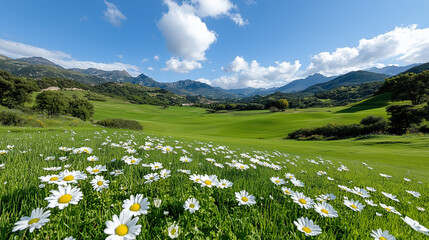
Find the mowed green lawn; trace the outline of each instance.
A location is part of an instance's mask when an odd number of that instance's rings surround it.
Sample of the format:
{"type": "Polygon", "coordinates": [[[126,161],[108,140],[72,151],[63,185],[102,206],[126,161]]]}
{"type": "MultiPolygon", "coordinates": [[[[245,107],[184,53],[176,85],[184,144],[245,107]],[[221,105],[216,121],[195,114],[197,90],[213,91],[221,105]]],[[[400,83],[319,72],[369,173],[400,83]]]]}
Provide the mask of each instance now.
{"type": "Polygon", "coordinates": [[[159,106],[137,105],[115,102],[93,102],[96,108],[95,120],[111,118],[120,118],[137,120],[143,125],[146,132],[164,136],[170,136],[229,144],[273,150],[276,149],[308,157],[320,156],[334,160],[345,161],[360,161],[371,162],[381,170],[391,174],[398,173],[408,175],[413,175],[429,179],[429,136],[425,135],[387,136],[375,136],[362,139],[353,139],[334,141],[300,141],[284,139],[289,132],[301,128],[309,128],[324,125],[328,123],[346,124],[357,123],[364,117],[368,115],[377,115],[386,117],[385,107],[388,103],[386,95],[381,95],[350,107],[322,108],[318,109],[290,110],[279,113],[271,113],[267,111],[250,111],[207,114],[205,109],[190,107],[171,107],[163,110],[159,106]]]}

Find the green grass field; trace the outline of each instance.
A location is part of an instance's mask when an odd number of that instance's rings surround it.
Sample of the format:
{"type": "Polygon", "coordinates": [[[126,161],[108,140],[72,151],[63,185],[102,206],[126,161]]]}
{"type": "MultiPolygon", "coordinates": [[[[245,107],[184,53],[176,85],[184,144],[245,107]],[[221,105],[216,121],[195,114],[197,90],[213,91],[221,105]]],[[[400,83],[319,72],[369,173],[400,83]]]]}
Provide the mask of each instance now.
{"type": "Polygon", "coordinates": [[[323,232],[314,239],[370,239],[370,231],[380,228],[388,231],[398,239],[425,239],[426,236],[413,230],[397,215],[389,212],[379,206],[370,206],[356,193],[341,190],[338,185],[363,188],[372,187],[378,191],[370,193],[372,202],[395,207],[402,215],[417,220],[424,226],[429,227],[429,217],[416,207],[428,210],[429,168],[429,139],[428,135],[374,136],[332,141],[300,141],[285,139],[288,133],[299,128],[308,128],[333,123],[344,124],[357,123],[366,115],[377,115],[386,117],[385,108],[389,104],[387,95],[381,95],[352,106],[331,108],[293,110],[277,113],[265,111],[251,111],[208,114],[204,109],[189,107],[171,107],[163,110],[159,106],[135,105],[115,100],[104,102],[93,102],[96,108],[95,120],[111,118],[137,119],[144,127],[143,132],[105,129],[87,122],[69,126],[72,121],[66,118],[42,119],[50,124],[45,128],[0,127],[0,150],[6,149],[8,144],[16,146],[6,154],[0,155],[0,164],[5,164],[0,172],[0,239],[63,239],[70,236],[80,239],[103,239],[109,236],[102,232],[106,227],[106,222],[123,210],[122,204],[130,195],[143,194],[151,204],[148,215],[140,215],[141,232],[136,239],[168,239],[168,226],[176,222],[179,226],[179,239],[305,239],[304,235],[292,222],[303,216],[315,221],[323,232]],[[60,188],[53,184],[48,184],[43,188],[38,188],[41,183],[38,177],[59,173],[67,168],[85,173],[89,177],[74,184],[84,195],[77,205],[71,205],[62,210],[51,208],[50,222],[31,233],[27,230],[11,233],[15,223],[23,216],[30,216],[31,210],[48,205],[49,191],[60,188]],[[291,190],[301,192],[314,200],[320,194],[334,193],[336,199],[329,202],[338,213],[338,218],[324,218],[313,209],[303,209],[270,180],[271,176],[283,178],[291,190]],[[120,160],[126,153],[127,148],[136,149],[135,157],[142,158],[142,163],[161,162],[165,169],[171,170],[171,176],[146,185],[144,177],[156,171],[141,165],[129,165],[120,160]],[[180,169],[189,170],[193,173],[213,175],[233,182],[233,187],[225,189],[212,189],[193,182],[180,169]],[[85,169],[96,164],[105,165],[108,171],[101,174],[110,181],[109,188],[99,192],[93,190],[90,182],[94,177],[85,169]],[[93,154],[101,159],[96,162],[87,162],[88,153],[74,154],[58,150],[62,146],[76,148],[87,146],[94,149],[93,154]],[[255,196],[256,204],[249,206],[239,206],[234,193],[244,190],[255,196]],[[226,165],[236,162],[250,166],[253,162],[242,153],[266,163],[244,171],[226,165]],[[193,197],[200,201],[201,209],[192,214],[184,210],[183,205],[187,199],[193,197]],[[355,212],[345,206],[343,201],[345,197],[359,201],[367,206],[361,212],[355,212]],[[285,178],[285,173],[293,173],[306,187],[297,187],[285,178]],[[157,145],[174,147],[175,152],[165,153],[156,149],[157,145]],[[124,174],[116,177],[107,174],[116,169],[124,169],[124,174]],[[396,195],[400,202],[396,202],[383,195],[382,191],[396,195]],[[179,162],[179,158],[186,155],[194,160],[190,163],[179,162]],[[205,159],[212,158],[225,167],[220,169],[205,159]],[[147,142],[153,142],[152,150],[139,149],[147,142]],[[60,171],[48,172],[43,167],[63,167],[60,171]],[[405,190],[418,191],[422,195],[417,199],[405,190]],[[153,202],[157,198],[163,200],[160,208],[154,207],[153,202]],[[342,165],[348,166],[349,171],[336,170],[342,165]],[[281,166],[280,170],[271,169],[270,164],[281,166]],[[55,160],[47,161],[43,159],[49,156],[55,156],[55,160]],[[380,173],[391,175],[390,179],[383,178],[380,173]],[[67,162],[57,159],[67,155],[67,162]],[[326,175],[318,176],[318,171],[325,171],[326,175]]]}

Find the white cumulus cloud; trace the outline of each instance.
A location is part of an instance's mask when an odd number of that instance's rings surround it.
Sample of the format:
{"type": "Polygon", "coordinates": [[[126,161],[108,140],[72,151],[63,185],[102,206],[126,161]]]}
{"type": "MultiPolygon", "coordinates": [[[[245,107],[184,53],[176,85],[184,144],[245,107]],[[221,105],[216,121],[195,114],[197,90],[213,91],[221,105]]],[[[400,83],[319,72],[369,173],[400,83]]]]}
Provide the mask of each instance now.
{"type": "Polygon", "coordinates": [[[370,39],[361,39],[356,47],[347,47],[339,48],[332,52],[322,52],[313,56],[310,64],[306,70],[305,74],[320,73],[326,75],[336,75],[345,73],[351,71],[362,69],[379,65],[384,61],[388,60],[393,61],[400,61],[406,63],[426,62],[429,61],[429,28],[423,29],[418,29],[416,24],[406,27],[397,27],[393,30],[383,34],[381,34],[370,39]]]}
{"type": "Polygon", "coordinates": [[[180,5],[170,0],[163,1],[167,4],[169,11],[165,13],[159,22],[158,26],[166,39],[167,47],[174,54],[186,60],[200,61],[205,60],[205,52],[216,39],[216,35],[214,31],[209,30],[204,22],[199,17],[195,15],[194,7],[185,3],[180,5]]]}
{"type": "Polygon", "coordinates": [[[25,44],[7,40],[0,39],[0,54],[10,57],[14,58],[31,57],[36,56],[45,58],[65,68],[80,68],[84,69],[91,68],[95,68],[107,71],[120,70],[124,70],[128,71],[131,75],[135,76],[139,74],[139,70],[136,66],[128,64],[113,62],[115,63],[100,63],[89,61],[82,61],[74,59],[71,55],[58,51],[49,50],[25,44]]]}
{"type": "Polygon", "coordinates": [[[177,73],[187,73],[192,70],[202,68],[202,66],[200,62],[196,61],[181,60],[177,58],[173,57],[166,62],[166,67],[161,70],[166,71],[173,71],[177,73]]]}
{"type": "Polygon", "coordinates": [[[164,13],[157,25],[166,39],[167,49],[175,55],[167,61],[165,71],[173,71],[181,73],[185,73],[202,67],[201,62],[206,60],[205,53],[216,40],[217,36],[215,31],[209,29],[202,18],[213,17],[229,16],[239,25],[243,25],[247,22],[242,18],[240,14],[230,12],[236,7],[228,0],[202,0],[182,1],[180,4],[172,0],[163,0],[168,8],[168,12],[164,13]]]}
{"type": "Polygon", "coordinates": [[[204,78],[200,78],[195,81],[201,82],[206,84],[211,85],[211,81],[208,79],[204,78]]]}
{"type": "Polygon", "coordinates": [[[113,25],[117,27],[118,27],[121,25],[121,21],[126,20],[126,16],[121,12],[120,11],[115,4],[104,0],[104,4],[105,3],[107,8],[104,12],[104,16],[107,21],[108,21],[113,25]]]}
{"type": "Polygon", "coordinates": [[[429,28],[420,29],[415,25],[405,27],[397,27],[391,31],[376,36],[370,39],[360,39],[356,47],[343,47],[331,52],[321,52],[311,57],[310,64],[302,69],[299,61],[295,61],[293,64],[288,62],[276,62],[275,66],[262,67],[255,59],[249,63],[243,57],[238,56],[227,66],[221,69],[228,74],[209,81],[212,85],[230,89],[231,88],[260,87],[266,88],[284,85],[295,79],[304,78],[315,73],[319,73],[328,76],[334,76],[343,74],[353,71],[367,69],[373,67],[383,67],[389,65],[393,62],[404,64],[429,62],[429,28]]]}
{"type": "Polygon", "coordinates": [[[259,88],[266,88],[283,85],[295,78],[301,66],[300,61],[295,61],[293,64],[289,62],[275,62],[275,66],[262,67],[255,59],[249,63],[242,57],[238,56],[226,67],[222,68],[226,73],[232,73],[210,81],[210,85],[217,86],[228,89],[250,87],[259,88]]]}

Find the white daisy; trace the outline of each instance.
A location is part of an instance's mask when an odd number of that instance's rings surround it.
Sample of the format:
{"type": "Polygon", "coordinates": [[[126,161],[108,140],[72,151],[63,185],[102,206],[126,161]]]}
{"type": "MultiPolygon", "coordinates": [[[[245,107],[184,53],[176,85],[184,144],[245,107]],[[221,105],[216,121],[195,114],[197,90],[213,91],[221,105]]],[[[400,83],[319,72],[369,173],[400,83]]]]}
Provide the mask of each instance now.
{"type": "Polygon", "coordinates": [[[397,196],[389,193],[387,193],[383,191],[381,193],[386,197],[394,201],[399,202],[401,202],[395,197],[397,196]]]}
{"type": "Polygon", "coordinates": [[[245,205],[249,206],[255,204],[256,204],[255,198],[254,196],[249,194],[247,191],[243,190],[239,192],[235,192],[236,199],[239,203],[239,207],[241,205],[245,205]]]}
{"type": "Polygon", "coordinates": [[[75,187],[72,188],[70,185],[68,185],[64,187],[63,186],[59,186],[58,190],[51,190],[51,196],[44,198],[49,202],[48,207],[49,208],[53,208],[57,207],[61,210],[68,206],[69,204],[73,204],[76,205],[82,199],[83,195],[79,188],[75,187]]]}
{"type": "Polygon", "coordinates": [[[402,216],[402,214],[398,212],[395,208],[395,207],[384,205],[386,204],[379,203],[379,205],[387,211],[390,212],[394,213],[398,215],[402,216]]]}
{"type": "Polygon", "coordinates": [[[291,195],[295,192],[294,191],[287,187],[282,187],[282,189],[281,189],[283,193],[290,196],[291,195]]]}
{"type": "Polygon", "coordinates": [[[314,202],[311,198],[307,197],[301,192],[295,192],[291,195],[292,201],[296,203],[302,208],[309,209],[313,207],[314,202]]]}
{"type": "Polygon", "coordinates": [[[322,233],[320,228],[318,225],[314,224],[314,222],[306,217],[302,217],[298,219],[296,220],[298,221],[294,221],[294,223],[298,229],[298,230],[302,232],[307,236],[314,236],[318,235],[322,233]]]}
{"type": "Polygon", "coordinates": [[[198,201],[194,198],[190,198],[188,199],[187,199],[184,205],[183,204],[184,209],[189,211],[190,213],[194,213],[194,212],[199,210],[200,206],[198,201]]]}
{"type": "Polygon", "coordinates": [[[362,188],[354,187],[351,191],[351,192],[364,198],[368,198],[371,196],[368,193],[368,191],[362,188]]]}
{"type": "Polygon", "coordinates": [[[294,178],[290,180],[294,186],[299,187],[304,187],[304,183],[299,180],[295,178],[294,178]]]}
{"type": "Polygon", "coordinates": [[[158,174],[159,173],[151,173],[146,175],[145,174],[144,179],[146,179],[145,184],[155,182],[153,181],[158,181],[160,178],[158,174]]]}
{"type": "Polygon", "coordinates": [[[360,212],[365,206],[366,205],[361,204],[357,199],[356,201],[352,200],[345,199],[344,202],[345,205],[351,209],[351,210],[360,212]]]}
{"type": "Polygon", "coordinates": [[[119,170],[115,170],[111,172],[110,171],[110,175],[112,175],[116,177],[124,173],[124,169],[117,169],[119,170]]]}
{"type": "Polygon", "coordinates": [[[148,213],[149,205],[151,203],[149,203],[147,198],[143,198],[143,195],[141,194],[137,194],[136,196],[132,195],[131,194],[130,199],[128,199],[124,200],[124,202],[122,206],[124,210],[125,211],[129,211],[133,216],[137,216],[142,214],[145,215],[148,213]]]}
{"type": "Polygon", "coordinates": [[[84,180],[88,177],[83,172],[77,171],[70,171],[66,169],[62,172],[59,173],[60,179],[61,184],[70,184],[77,183],[78,180],[84,180]]]}
{"type": "Polygon", "coordinates": [[[140,158],[136,158],[133,156],[125,156],[120,159],[129,165],[135,165],[139,164],[142,159],[140,158]]]}
{"type": "Polygon", "coordinates": [[[189,163],[193,161],[192,159],[186,156],[182,156],[181,158],[180,156],[180,161],[183,162],[189,163]]]}
{"type": "Polygon", "coordinates": [[[93,175],[97,175],[104,171],[107,171],[107,169],[105,165],[97,165],[94,167],[88,166],[86,169],[89,173],[93,175]]]}
{"type": "Polygon", "coordinates": [[[365,202],[369,205],[375,207],[373,206],[377,206],[378,205],[374,203],[373,200],[365,199],[365,202]]]}
{"type": "Polygon", "coordinates": [[[42,181],[40,182],[45,182],[51,184],[56,184],[60,182],[61,180],[59,176],[60,175],[48,175],[46,176],[42,176],[38,178],[42,181]]]}
{"type": "Polygon", "coordinates": [[[320,202],[322,203],[317,203],[313,206],[316,212],[318,213],[323,217],[329,217],[331,218],[338,217],[338,213],[337,212],[330,204],[325,202],[320,202]]]}
{"type": "Polygon", "coordinates": [[[414,191],[406,190],[406,192],[412,195],[417,198],[420,198],[421,194],[418,192],[414,191]]]}
{"type": "Polygon", "coordinates": [[[104,231],[105,234],[110,235],[105,240],[128,240],[135,239],[137,235],[139,235],[141,231],[141,225],[136,225],[139,219],[138,217],[133,218],[133,216],[130,212],[122,211],[119,216],[115,215],[113,217],[113,221],[106,221],[106,228],[104,231]]]}
{"type": "Polygon", "coordinates": [[[110,188],[109,187],[109,180],[105,180],[103,176],[94,176],[96,177],[89,182],[93,185],[93,190],[99,191],[100,192],[104,189],[110,188]]]}
{"type": "Polygon", "coordinates": [[[171,171],[166,169],[162,169],[160,172],[160,177],[164,179],[165,179],[171,176],[171,174],[170,176],[171,171]]]}
{"type": "Polygon", "coordinates": [[[149,164],[149,165],[153,171],[158,170],[163,168],[162,163],[156,162],[152,163],[149,164]]]}
{"type": "Polygon", "coordinates": [[[19,221],[15,223],[15,225],[12,231],[13,232],[20,231],[29,228],[30,233],[32,233],[35,229],[39,229],[51,220],[49,218],[50,214],[50,210],[49,210],[45,212],[43,208],[37,208],[33,210],[32,211],[30,217],[24,216],[26,217],[21,217],[19,221]]]}
{"type": "Polygon", "coordinates": [[[173,238],[177,238],[179,235],[179,228],[178,223],[177,225],[175,221],[168,229],[168,236],[173,239],[173,238]]]}
{"type": "Polygon", "coordinates": [[[285,184],[285,181],[282,179],[278,177],[271,177],[270,180],[276,185],[281,185],[285,184]]]}
{"type": "Polygon", "coordinates": [[[429,229],[421,225],[419,222],[412,219],[406,216],[405,218],[400,218],[412,228],[416,231],[417,231],[426,235],[429,236],[429,229]]]}
{"type": "Polygon", "coordinates": [[[99,159],[97,156],[93,155],[94,156],[89,156],[87,159],[88,161],[93,162],[100,160],[99,159]]]}
{"type": "Polygon", "coordinates": [[[370,234],[374,239],[375,240],[396,240],[396,238],[394,236],[390,235],[388,230],[383,231],[382,229],[378,229],[376,230],[371,230],[371,234],[370,234]]]}
{"type": "Polygon", "coordinates": [[[233,186],[233,183],[232,182],[225,179],[222,179],[218,182],[220,183],[216,186],[221,189],[228,188],[233,186]]]}
{"type": "Polygon", "coordinates": [[[217,176],[215,175],[202,175],[201,178],[201,187],[209,187],[209,188],[218,186],[219,182],[217,176]]]}

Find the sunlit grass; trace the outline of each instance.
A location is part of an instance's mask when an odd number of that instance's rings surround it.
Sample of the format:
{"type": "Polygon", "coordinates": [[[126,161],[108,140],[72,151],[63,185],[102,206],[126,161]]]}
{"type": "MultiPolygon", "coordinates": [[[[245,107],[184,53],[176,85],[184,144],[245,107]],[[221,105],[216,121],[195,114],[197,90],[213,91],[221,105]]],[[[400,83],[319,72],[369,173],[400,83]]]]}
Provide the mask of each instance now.
{"type": "MultiPolygon", "coordinates": [[[[131,195],[142,194],[151,202],[149,213],[140,217],[141,232],[137,239],[168,239],[167,228],[174,222],[178,222],[180,231],[179,239],[305,239],[304,234],[297,230],[293,222],[303,216],[311,219],[322,228],[322,233],[314,239],[369,239],[370,231],[379,228],[387,230],[398,239],[424,239],[424,235],[413,230],[401,220],[400,216],[388,212],[379,206],[372,207],[365,203],[363,198],[352,193],[340,190],[339,185],[364,188],[368,186],[375,188],[377,192],[370,192],[371,200],[393,206],[402,214],[418,221],[424,226],[429,227],[429,219],[426,212],[418,211],[418,206],[429,210],[428,197],[429,184],[425,176],[409,174],[401,169],[402,164],[392,161],[387,171],[378,161],[356,160],[351,154],[339,155],[343,149],[337,149],[337,159],[326,158],[323,153],[317,155],[299,154],[289,154],[285,147],[276,152],[276,147],[250,143],[220,144],[216,142],[210,143],[206,138],[202,142],[189,139],[151,136],[148,140],[145,133],[110,130],[97,134],[92,130],[77,130],[75,135],[69,131],[58,130],[54,131],[8,132],[2,130],[0,138],[0,151],[10,145],[15,145],[10,152],[0,156],[0,164],[5,163],[4,169],[0,171],[0,239],[63,239],[71,235],[78,239],[103,239],[108,236],[102,232],[106,227],[105,222],[121,212],[123,201],[131,195]],[[13,226],[22,216],[29,216],[32,209],[47,206],[46,197],[50,195],[49,190],[58,189],[56,185],[48,184],[43,188],[38,188],[41,183],[38,177],[54,173],[43,170],[44,167],[64,167],[70,165],[69,169],[84,171],[89,177],[77,184],[85,197],[76,205],[71,205],[62,210],[53,208],[49,223],[32,233],[25,231],[12,233],[13,226]],[[312,209],[302,209],[269,180],[274,176],[285,179],[285,173],[293,173],[306,187],[295,187],[289,181],[286,185],[295,191],[299,191],[313,199],[320,194],[333,193],[337,198],[329,202],[338,212],[339,217],[331,219],[323,218],[312,209]],[[144,176],[155,171],[141,165],[128,165],[119,159],[126,155],[125,146],[138,150],[134,157],[142,158],[142,163],[161,162],[165,169],[171,170],[171,177],[145,185],[144,176]],[[222,189],[208,188],[192,182],[187,174],[176,171],[185,168],[193,173],[213,175],[233,182],[232,188],[222,189]],[[90,181],[93,177],[84,170],[87,166],[106,165],[108,171],[101,174],[110,182],[109,188],[100,192],[93,191],[90,181]],[[279,171],[256,164],[256,169],[252,168],[242,171],[224,164],[235,160],[250,165],[252,161],[242,153],[282,167],[279,171]],[[70,154],[59,150],[59,146],[76,147],[86,146],[95,149],[92,154],[100,158],[96,163],[87,161],[88,154],[70,154]],[[238,206],[234,193],[245,190],[256,197],[257,204],[250,206],[238,206]],[[361,201],[366,205],[362,212],[353,212],[342,203],[344,197],[361,201]],[[165,153],[155,149],[146,151],[137,148],[149,141],[155,145],[172,146],[175,152],[165,153]],[[193,197],[200,201],[201,209],[193,214],[185,211],[183,205],[187,199],[193,197]],[[399,203],[382,196],[381,190],[398,196],[399,203]],[[124,174],[114,178],[108,173],[116,169],[124,169],[124,174]],[[186,155],[194,160],[189,163],[179,162],[180,157],[186,155]],[[421,193],[420,198],[415,198],[404,190],[412,190],[421,193]],[[163,200],[160,208],[155,208],[152,201],[156,198],[163,200]],[[213,158],[225,168],[215,166],[205,158],[213,158]],[[337,171],[342,164],[348,167],[349,171],[337,171]],[[383,178],[379,173],[393,175],[391,179],[383,178]],[[56,156],[54,161],[44,161],[47,156],[56,156]],[[69,156],[67,161],[57,160],[62,156],[69,156]],[[317,171],[326,171],[326,175],[318,176],[317,171]],[[111,143],[117,143],[122,147],[111,147],[111,143]],[[384,214],[380,217],[376,216],[376,212],[384,214]],[[105,141],[109,135],[111,142],[105,141]],[[411,179],[408,183],[403,177],[411,179]],[[218,148],[222,144],[226,149],[218,148]],[[182,149],[189,152],[183,154],[182,149]],[[328,176],[335,180],[328,180],[328,176]]],[[[409,164],[410,171],[418,171],[418,165],[409,164]]],[[[375,143],[378,139],[365,139],[366,143],[375,143]]]]}

